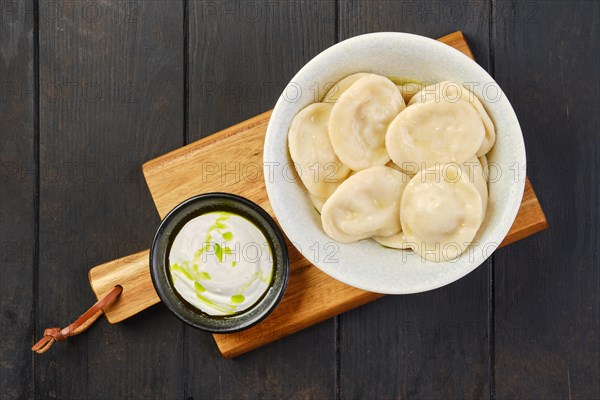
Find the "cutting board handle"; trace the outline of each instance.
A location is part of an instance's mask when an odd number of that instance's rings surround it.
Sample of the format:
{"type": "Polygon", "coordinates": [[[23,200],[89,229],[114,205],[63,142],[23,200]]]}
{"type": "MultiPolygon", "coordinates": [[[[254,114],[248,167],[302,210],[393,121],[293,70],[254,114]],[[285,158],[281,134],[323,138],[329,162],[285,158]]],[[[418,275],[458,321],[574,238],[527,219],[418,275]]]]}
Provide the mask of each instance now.
{"type": "Polygon", "coordinates": [[[102,298],[112,290],[116,285],[120,285],[123,289],[122,293],[114,303],[104,308],[104,312],[109,322],[113,324],[124,320],[160,302],[160,298],[156,292],[151,278],[149,265],[150,251],[146,250],[100,265],[90,270],[88,275],[91,287],[98,299],[102,298]]]}

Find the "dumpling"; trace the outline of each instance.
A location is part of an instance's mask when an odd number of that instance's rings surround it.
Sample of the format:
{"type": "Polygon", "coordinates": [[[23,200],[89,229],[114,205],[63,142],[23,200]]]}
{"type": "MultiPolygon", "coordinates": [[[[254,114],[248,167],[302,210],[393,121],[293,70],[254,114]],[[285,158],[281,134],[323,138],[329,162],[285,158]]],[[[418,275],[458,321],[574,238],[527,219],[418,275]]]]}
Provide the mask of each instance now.
{"type": "Polygon", "coordinates": [[[426,83],[412,79],[408,79],[404,78],[390,76],[389,79],[395,84],[396,84],[400,91],[406,104],[408,104],[409,100],[417,93],[425,87],[426,87],[426,83]]]}
{"type": "Polygon", "coordinates": [[[324,204],[321,215],[323,227],[327,235],[338,242],[349,243],[373,236],[387,236],[395,234],[401,230],[400,215],[400,201],[404,190],[410,178],[401,172],[385,166],[375,166],[364,170],[360,171],[343,182],[324,204]]]}
{"type": "Polygon", "coordinates": [[[489,167],[488,160],[486,155],[484,155],[479,157],[478,158],[478,159],[481,164],[483,172],[484,179],[487,183],[489,180],[489,167]]]}
{"type": "Polygon", "coordinates": [[[451,162],[462,163],[475,156],[485,135],[485,130],[480,117],[473,107],[465,101],[448,102],[443,100],[439,102],[428,102],[409,106],[396,117],[390,125],[386,134],[385,141],[387,150],[393,162],[405,170],[409,168],[420,170],[451,162]]]}
{"type": "Polygon", "coordinates": [[[396,234],[388,236],[373,236],[373,240],[379,244],[386,247],[398,249],[410,249],[410,243],[406,239],[406,237],[402,231],[396,234]]]}
{"type": "Polygon", "coordinates": [[[412,97],[408,105],[432,101],[436,102],[443,98],[451,101],[455,101],[459,99],[469,102],[476,110],[479,114],[485,127],[485,136],[479,149],[476,154],[480,157],[488,153],[495,143],[496,136],[494,124],[482,104],[479,98],[473,93],[458,83],[450,81],[443,81],[426,87],[412,97]]]}
{"type": "Polygon", "coordinates": [[[481,197],[482,201],[482,217],[484,220],[487,207],[488,199],[488,190],[486,181],[484,175],[484,173],[481,162],[475,157],[474,157],[463,164],[462,167],[463,171],[466,173],[469,180],[475,187],[479,193],[481,197]]]}
{"type": "MultiPolygon", "coordinates": [[[[314,207],[320,214],[324,205],[329,196],[327,197],[319,197],[310,193],[309,192],[309,196],[314,207]]],[[[351,170],[351,172],[350,173],[346,179],[358,173],[358,171],[351,170]]],[[[394,169],[401,171],[397,166],[390,162],[389,164],[394,165],[394,169]]]]}
{"type": "Polygon", "coordinates": [[[341,95],[353,84],[359,79],[365,76],[369,75],[369,73],[356,73],[346,77],[338,82],[330,88],[323,98],[323,102],[334,104],[338,101],[341,95]]]}
{"type": "Polygon", "coordinates": [[[354,170],[362,170],[375,165],[385,165],[390,159],[385,146],[385,137],[388,126],[398,113],[405,108],[405,104],[398,88],[392,81],[385,77],[373,74],[369,74],[360,78],[341,95],[338,101],[333,107],[329,121],[329,134],[333,148],[342,163],[354,170]]]}
{"type": "MultiPolygon", "coordinates": [[[[488,197],[488,192],[487,185],[485,180],[481,163],[477,158],[473,157],[473,158],[459,166],[458,164],[450,164],[446,165],[446,168],[461,168],[462,173],[466,174],[467,179],[473,184],[481,196],[482,202],[482,219],[485,219],[485,211],[487,207],[488,197]]],[[[402,231],[394,235],[388,236],[378,236],[372,237],[376,242],[387,247],[399,249],[410,249],[410,243],[406,240],[406,235],[402,231]]],[[[400,170],[396,165],[390,162],[387,165],[398,170],[400,170]]]]}
{"type": "Polygon", "coordinates": [[[414,82],[408,82],[398,85],[397,85],[406,103],[408,104],[411,98],[417,93],[424,88],[425,85],[423,84],[418,83],[414,82]]]}
{"type": "MultiPolygon", "coordinates": [[[[354,83],[359,79],[370,74],[368,73],[356,73],[346,77],[335,84],[327,91],[322,101],[323,102],[335,104],[343,93],[354,83]]],[[[411,98],[417,93],[423,89],[426,85],[422,83],[407,81],[397,81],[393,78],[390,78],[396,85],[400,91],[405,103],[408,103],[411,98]]]]}
{"type": "Polygon", "coordinates": [[[391,168],[395,169],[406,174],[407,175],[412,178],[416,173],[417,169],[413,167],[413,169],[411,165],[405,165],[405,167],[410,167],[405,170],[404,170],[399,166],[392,161],[390,161],[385,165],[391,168]]]}
{"type": "Polygon", "coordinates": [[[421,171],[408,183],[401,200],[400,212],[402,229],[412,249],[425,259],[436,262],[451,260],[462,254],[474,238],[481,224],[483,211],[481,197],[474,184],[470,183],[466,175],[459,172],[460,168],[447,168],[447,166],[439,166],[421,171]]]}
{"type": "Polygon", "coordinates": [[[328,133],[328,121],[332,108],[332,104],[316,103],[308,106],[298,113],[292,121],[288,136],[289,151],[298,173],[303,183],[310,193],[318,197],[325,198],[329,196],[350,173],[350,169],[341,163],[333,150],[328,133]]]}
{"type": "Polygon", "coordinates": [[[487,207],[488,199],[488,190],[482,166],[478,158],[474,157],[460,165],[453,163],[446,164],[443,168],[450,169],[461,169],[461,173],[465,175],[469,182],[473,184],[481,196],[482,202],[482,217],[484,220],[487,207]]]}
{"type": "Polygon", "coordinates": [[[313,193],[309,193],[309,196],[314,207],[320,214],[322,210],[324,204],[327,199],[326,198],[322,198],[312,194],[313,193]]]}

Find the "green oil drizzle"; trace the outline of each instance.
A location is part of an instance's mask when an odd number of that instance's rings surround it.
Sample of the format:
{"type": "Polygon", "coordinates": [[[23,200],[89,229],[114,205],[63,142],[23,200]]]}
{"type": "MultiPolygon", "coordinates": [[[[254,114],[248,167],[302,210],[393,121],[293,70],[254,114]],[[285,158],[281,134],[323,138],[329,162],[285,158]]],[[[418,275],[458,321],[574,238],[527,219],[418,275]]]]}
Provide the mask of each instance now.
{"type": "Polygon", "coordinates": [[[201,284],[197,281],[195,281],[194,284],[194,289],[196,290],[197,294],[202,293],[206,291],[206,288],[201,284]]]}
{"type": "Polygon", "coordinates": [[[199,294],[196,294],[196,296],[199,300],[208,305],[221,312],[225,314],[231,314],[235,311],[235,307],[225,307],[218,304],[199,294]]]}
{"type": "MultiPolygon", "coordinates": [[[[226,306],[220,305],[200,294],[207,290],[199,281],[202,280],[206,281],[211,279],[210,273],[200,269],[202,255],[211,250],[211,246],[214,246],[214,254],[220,264],[224,262],[224,256],[232,253],[232,249],[228,246],[222,246],[218,243],[211,241],[213,237],[212,233],[216,232],[227,242],[232,241],[234,236],[225,222],[229,218],[231,214],[227,212],[219,212],[220,215],[207,231],[201,248],[194,253],[194,263],[184,262],[178,265],[177,263],[170,265],[171,277],[173,280],[173,272],[182,273],[185,277],[194,282],[194,289],[197,297],[200,301],[225,314],[234,314],[237,305],[244,302],[246,298],[242,293],[260,278],[261,282],[271,282],[273,271],[270,271],[269,276],[264,276],[258,271],[253,275],[251,280],[240,289],[240,293],[231,296],[232,305],[226,306]]],[[[232,261],[231,266],[233,267],[237,266],[237,261],[232,261]]]]}
{"type": "Polygon", "coordinates": [[[218,243],[214,243],[215,250],[215,254],[221,264],[223,261],[223,249],[218,243]]]}
{"type": "Polygon", "coordinates": [[[409,78],[404,78],[392,76],[388,76],[388,80],[389,78],[394,84],[398,85],[402,85],[413,84],[421,86],[426,86],[425,82],[409,78]]]}
{"type": "Polygon", "coordinates": [[[199,273],[200,279],[205,280],[211,280],[211,277],[209,273],[204,271],[202,271],[199,273]]]}
{"type": "Polygon", "coordinates": [[[192,280],[194,280],[194,278],[189,272],[186,268],[184,268],[178,264],[173,264],[170,269],[181,273],[189,279],[192,280]]]}
{"type": "Polygon", "coordinates": [[[260,278],[262,282],[267,283],[269,283],[271,281],[272,277],[272,270],[271,272],[268,276],[264,276],[264,275],[260,278]]]}
{"type": "Polygon", "coordinates": [[[231,296],[231,301],[234,303],[238,303],[236,304],[242,303],[245,299],[245,297],[241,294],[238,294],[231,296]]]}

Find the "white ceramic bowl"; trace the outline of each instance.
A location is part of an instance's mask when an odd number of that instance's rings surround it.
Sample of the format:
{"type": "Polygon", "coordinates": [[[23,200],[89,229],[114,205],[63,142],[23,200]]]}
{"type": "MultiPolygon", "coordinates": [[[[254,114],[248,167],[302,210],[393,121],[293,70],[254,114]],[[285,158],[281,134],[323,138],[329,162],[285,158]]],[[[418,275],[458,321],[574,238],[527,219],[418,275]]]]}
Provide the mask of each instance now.
{"type": "Polygon", "coordinates": [[[393,294],[417,293],[446,285],[466,275],[486,260],[505,237],[515,218],[522,198],[525,180],[525,150],[521,130],[514,111],[504,93],[484,69],[460,52],[435,40],[407,33],[374,33],[355,37],[339,43],[322,52],[304,66],[291,81],[276,104],[268,126],[264,148],[265,177],[268,196],[277,220],[290,240],[307,259],[328,275],[351,286],[374,292],[393,294]],[[298,112],[324,95],[325,86],[356,72],[370,72],[388,76],[411,78],[430,83],[446,80],[474,84],[473,90],[483,102],[496,127],[497,142],[488,156],[491,166],[487,215],[475,241],[462,256],[449,262],[437,263],[425,261],[417,254],[407,251],[385,248],[370,240],[347,244],[336,243],[324,233],[319,215],[313,206],[306,190],[295,173],[289,154],[287,136],[292,119],[298,112]]]}

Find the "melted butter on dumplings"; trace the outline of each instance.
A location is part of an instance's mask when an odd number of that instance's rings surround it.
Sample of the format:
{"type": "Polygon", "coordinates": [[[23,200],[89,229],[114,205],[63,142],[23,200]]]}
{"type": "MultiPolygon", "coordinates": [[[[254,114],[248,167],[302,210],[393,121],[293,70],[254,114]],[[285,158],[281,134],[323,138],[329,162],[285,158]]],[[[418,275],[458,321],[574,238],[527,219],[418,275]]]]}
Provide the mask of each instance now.
{"type": "Polygon", "coordinates": [[[373,74],[369,74],[362,77],[352,84],[339,98],[337,102],[333,107],[329,121],[329,133],[333,149],[339,158],[345,165],[354,170],[362,170],[375,165],[385,165],[390,159],[385,146],[385,135],[389,124],[405,107],[405,103],[397,86],[388,78],[373,74]]]}
{"type": "Polygon", "coordinates": [[[444,166],[438,166],[433,168],[421,171],[409,182],[402,196],[400,210],[402,229],[413,250],[429,261],[439,262],[453,259],[462,254],[474,238],[481,224],[483,215],[482,200],[480,195],[474,184],[470,182],[466,174],[462,172],[460,168],[448,168],[444,166]]]}
{"type": "Polygon", "coordinates": [[[376,235],[387,236],[398,233],[401,229],[400,214],[400,201],[404,190],[410,178],[401,172],[385,166],[375,166],[354,174],[343,182],[327,200],[323,206],[321,216],[323,227],[327,235],[337,241],[344,243],[350,243],[376,235]]]}
{"type": "Polygon", "coordinates": [[[495,143],[496,136],[494,124],[489,116],[480,100],[475,94],[456,82],[448,81],[442,81],[433,85],[427,86],[413,96],[407,105],[411,105],[426,102],[438,102],[442,99],[452,102],[459,100],[463,100],[468,102],[473,106],[480,116],[485,128],[485,136],[477,152],[477,156],[480,157],[488,153],[495,143]]]}
{"type": "Polygon", "coordinates": [[[466,174],[468,179],[475,187],[479,193],[481,197],[482,201],[482,218],[484,218],[486,212],[488,200],[488,192],[487,183],[484,174],[483,168],[481,162],[475,157],[464,163],[461,167],[466,174]]]}
{"type": "Polygon", "coordinates": [[[388,236],[374,236],[373,240],[379,244],[386,247],[398,249],[411,249],[411,245],[406,239],[404,232],[402,231],[396,234],[388,236]]]}
{"type": "MultiPolygon", "coordinates": [[[[370,74],[362,72],[353,74],[346,77],[335,84],[328,90],[323,99],[322,102],[336,104],[340,96],[353,84],[359,79],[370,74]]],[[[396,84],[406,104],[408,103],[411,98],[425,87],[425,84],[416,82],[404,82],[400,84],[390,77],[389,79],[396,84]]]]}
{"type": "Polygon", "coordinates": [[[397,85],[406,103],[408,104],[412,97],[421,90],[423,89],[424,85],[424,84],[414,82],[408,82],[410,83],[406,83],[399,85],[397,85]]]}
{"type": "Polygon", "coordinates": [[[405,83],[371,73],[356,73],[341,80],[326,93],[322,102],[308,106],[294,117],[288,135],[290,155],[315,207],[321,214],[321,221],[325,233],[338,242],[349,243],[370,237],[383,246],[399,249],[412,249],[424,259],[437,262],[452,260],[460,256],[474,239],[485,217],[488,200],[488,169],[486,154],[496,141],[495,127],[479,99],[471,92],[457,83],[446,81],[429,86],[405,83]]]}
{"type": "Polygon", "coordinates": [[[288,140],[290,155],[296,166],[296,170],[305,186],[312,195],[321,198],[327,198],[348,175],[351,170],[342,164],[334,152],[328,135],[328,121],[333,105],[322,103],[314,103],[305,108],[294,117],[288,135],[288,140]]]}
{"type": "Polygon", "coordinates": [[[370,75],[367,73],[356,73],[346,77],[335,84],[331,87],[324,97],[323,102],[333,104],[337,103],[341,95],[346,92],[348,88],[353,85],[356,81],[365,76],[370,75]]]}
{"type": "Polygon", "coordinates": [[[464,101],[448,102],[443,100],[439,102],[429,102],[412,105],[408,107],[397,116],[390,125],[387,131],[385,140],[387,150],[393,162],[405,170],[410,166],[420,169],[433,167],[437,164],[443,164],[451,162],[462,163],[475,156],[485,135],[484,126],[478,114],[470,104],[464,101]]]}

